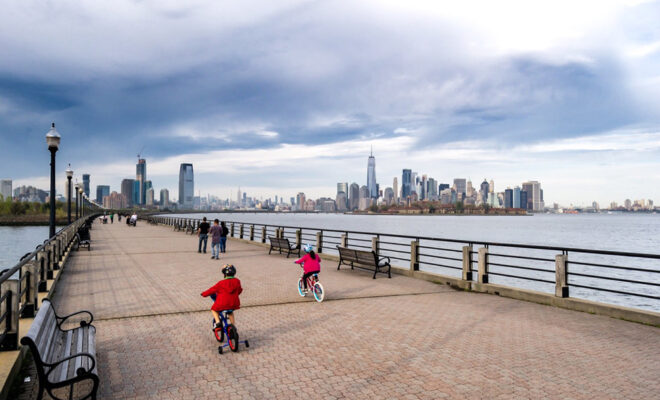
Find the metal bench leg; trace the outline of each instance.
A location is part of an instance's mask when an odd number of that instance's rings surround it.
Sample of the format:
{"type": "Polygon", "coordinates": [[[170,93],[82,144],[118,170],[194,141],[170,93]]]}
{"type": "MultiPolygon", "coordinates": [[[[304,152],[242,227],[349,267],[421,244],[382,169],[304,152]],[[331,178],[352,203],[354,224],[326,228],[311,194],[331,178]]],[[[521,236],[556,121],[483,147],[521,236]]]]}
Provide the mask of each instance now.
{"type": "Polygon", "coordinates": [[[378,267],[376,266],[374,270],[373,280],[374,279],[376,279],[376,275],[378,271],[378,267]]]}
{"type": "Polygon", "coordinates": [[[270,255],[273,249],[273,247],[271,244],[269,251],[268,255],[269,254],[270,255]]]}
{"type": "Polygon", "coordinates": [[[341,267],[342,262],[341,258],[340,258],[337,268],[337,270],[340,270],[340,265],[341,267]]]}

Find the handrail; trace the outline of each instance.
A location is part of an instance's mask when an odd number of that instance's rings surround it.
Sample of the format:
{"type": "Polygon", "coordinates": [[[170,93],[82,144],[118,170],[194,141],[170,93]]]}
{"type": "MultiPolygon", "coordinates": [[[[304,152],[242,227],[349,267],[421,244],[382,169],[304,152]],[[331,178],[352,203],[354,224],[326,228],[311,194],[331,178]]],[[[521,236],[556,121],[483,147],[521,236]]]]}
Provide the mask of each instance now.
{"type": "Polygon", "coordinates": [[[347,233],[376,236],[374,235],[381,235],[396,238],[416,239],[423,240],[441,241],[445,242],[488,246],[533,249],[566,252],[576,252],[581,253],[644,258],[655,259],[660,259],[660,254],[627,252],[595,249],[588,249],[569,247],[556,246],[534,245],[515,243],[494,242],[477,240],[470,240],[454,239],[426,236],[416,236],[386,233],[381,232],[349,231],[342,229],[331,229],[310,227],[281,225],[274,225],[225,220],[224,223],[230,223],[251,225],[270,226],[293,229],[310,230],[314,230],[328,232],[347,233]]]}

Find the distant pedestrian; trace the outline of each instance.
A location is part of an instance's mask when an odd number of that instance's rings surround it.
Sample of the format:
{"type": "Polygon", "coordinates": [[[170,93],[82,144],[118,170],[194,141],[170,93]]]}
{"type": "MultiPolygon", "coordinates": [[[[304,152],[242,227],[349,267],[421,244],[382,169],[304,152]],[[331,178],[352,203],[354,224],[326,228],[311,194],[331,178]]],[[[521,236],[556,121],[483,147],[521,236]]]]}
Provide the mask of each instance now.
{"type": "Polygon", "coordinates": [[[222,234],[221,232],[220,243],[220,252],[222,253],[226,253],[226,246],[227,236],[229,232],[228,228],[226,226],[224,220],[221,224],[222,234]]]}
{"type": "Polygon", "coordinates": [[[219,259],[220,246],[221,242],[222,228],[219,224],[219,220],[215,219],[212,227],[210,228],[209,233],[211,234],[212,242],[212,255],[211,259],[219,259]]]}
{"type": "Polygon", "coordinates": [[[203,243],[203,253],[206,253],[207,243],[208,237],[208,233],[210,226],[210,225],[207,221],[206,217],[204,217],[202,221],[203,222],[199,224],[198,233],[199,240],[198,247],[198,253],[202,253],[202,241],[203,243]]]}
{"type": "Polygon", "coordinates": [[[130,220],[130,224],[136,227],[137,222],[138,218],[137,214],[134,213],[131,217],[130,220]]]}
{"type": "Polygon", "coordinates": [[[114,222],[114,213],[111,213],[110,216],[111,224],[115,223],[114,222]]]}
{"type": "Polygon", "coordinates": [[[119,212],[118,214],[118,222],[121,222],[121,216],[122,216],[119,212]]]}

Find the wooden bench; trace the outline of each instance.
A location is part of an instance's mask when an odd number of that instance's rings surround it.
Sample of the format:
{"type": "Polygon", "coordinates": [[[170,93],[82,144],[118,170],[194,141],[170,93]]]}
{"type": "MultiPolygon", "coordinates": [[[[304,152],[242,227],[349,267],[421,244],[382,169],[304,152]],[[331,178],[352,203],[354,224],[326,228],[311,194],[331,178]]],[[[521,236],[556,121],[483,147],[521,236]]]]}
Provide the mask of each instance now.
{"type": "Polygon", "coordinates": [[[272,250],[278,250],[281,255],[283,250],[287,252],[287,258],[293,253],[298,255],[300,258],[300,246],[296,245],[291,245],[287,238],[283,238],[271,237],[269,236],[270,245],[269,254],[271,254],[272,250]]]}
{"type": "Polygon", "coordinates": [[[337,270],[339,270],[342,264],[351,266],[351,269],[358,268],[372,270],[374,271],[373,279],[375,279],[378,272],[387,273],[389,279],[391,276],[391,272],[390,257],[379,257],[375,251],[367,251],[357,250],[339,246],[337,246],[339,252],[340,258],[337,270]]]}
{"type": "Polygon", "coordinates": [[[62,317],[57,315],[50,301],[45,298],[26,336],[21,339],[21,344],[27,346],[31,351],[37,371],[39,382],[39,392],[37,398],[42,400],[45,389],[51,397],[56,398],[52,393],[53,389],[68,387],[71,395],[75,383],[91,379],[93,385],[91,392],[82,398],[96,399],[99,382],[96,365],[96,357],[95,338],[96,328],[92,325],[93,315],[88,311],[81,311],[62,317]],[[62,326],[70,317],[88,313],[88,318],[81,320],[78,327],[62,330],[62,326]]]}
{"type": "Polygon", "coordinates": [[[77,242],[77,249],[78,251],[81,246],[83,247],[87,247],[88,251],[91,250],[91,238],[88,227],[82,226],[84,227],[79,228],[77,233],[76,235],[78,239],[77,242]]]}

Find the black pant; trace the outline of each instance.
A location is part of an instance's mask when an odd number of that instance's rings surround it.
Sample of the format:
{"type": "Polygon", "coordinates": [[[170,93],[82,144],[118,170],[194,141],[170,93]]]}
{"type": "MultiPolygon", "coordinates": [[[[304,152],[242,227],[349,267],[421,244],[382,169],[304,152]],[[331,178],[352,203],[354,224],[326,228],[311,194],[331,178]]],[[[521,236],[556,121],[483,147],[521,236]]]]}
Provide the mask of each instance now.
{"type": "Polygon", "coordinates": [[[313,271],[304,274],[302,279],[303,279],[304,290],[305,289],[307,289],[307,278],[308,278],[313,275],[318,273],[321,271],[313,271]]]}

